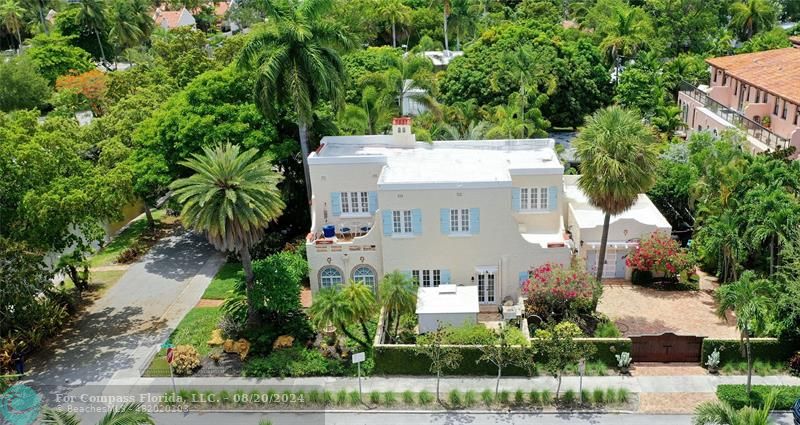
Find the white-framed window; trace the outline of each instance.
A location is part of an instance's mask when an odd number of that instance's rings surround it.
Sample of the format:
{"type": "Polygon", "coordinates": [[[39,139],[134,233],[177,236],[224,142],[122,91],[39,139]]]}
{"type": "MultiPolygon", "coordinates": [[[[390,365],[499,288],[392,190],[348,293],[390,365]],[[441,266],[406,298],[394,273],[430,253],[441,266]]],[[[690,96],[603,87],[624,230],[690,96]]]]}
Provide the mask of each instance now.
{"type": "Polygon", "coordinates": [[[338,267],[332,266],[326,266],[319,270],[319,280],[321,288],[330,288],[335,286],[341,284],[343,280],[341,271],[338,267]]]}
{"type": "Polygon", "coordinates": [[[412,223],[412,214],[411,210],[392,210],[392,228],[394,234],[410,234],[413,232],[412,223]]]}
{"type": "Polygon", "coordinates": [[[369,199],[368,192],[341,192],[341,210],[342,214],[369,214],[369,199]]]}
{"type": "Polygon", "coordinates": [[[360,282],[365,284],[369,286],[374,289],[376,282],[376,273],[374,269],[370,266],[366,265],[360,265],[355,267],[352,273],[352,280],[356,282],[360,282]]]}
{"type": "Polygon", "coordinates": [[[450,209],[450,233],[470,233],[470,222],[469,209],[450,209]]]}
{"type": "Polygon", "coordinates": [[[548,188],[544,187],[532,187],[528,188],[520,188],[520,209],[529,211],[542,210],[548,210],[548,188]]]}
{"type": "Polygon", "coordinates": [[[441,282],[441,270],[437,269],[420,269],[411,271],[412,279],[416,281],[420,286],[425,287],[436,287],[440,286],[441,282]]]}

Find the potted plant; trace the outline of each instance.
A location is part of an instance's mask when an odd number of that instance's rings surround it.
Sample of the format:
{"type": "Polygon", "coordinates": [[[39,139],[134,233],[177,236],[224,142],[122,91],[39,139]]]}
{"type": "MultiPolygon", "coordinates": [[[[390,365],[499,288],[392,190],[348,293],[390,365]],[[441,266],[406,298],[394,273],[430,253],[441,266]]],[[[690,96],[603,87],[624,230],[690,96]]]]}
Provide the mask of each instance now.
{"type": "Polygon", "coordinates": [[[770,128],[771,124],[771,120],[770,116],[764,116],[761,120],[762,125],[766,128],[770,128]]]}
{"type": "Polygon", "coordinates": [[[621,354],[615,355],[618,363],[618,367],[621,374],[628,374],[632,360],[630,353],[626,352],[622,352],[621,354]]]}
{"type": "Polygon", "coordinates": [[[709,355],[706,363],[707,369],[710,374],[717,374],[719,369],[720,359],[720,352],[715,348],[711,354],[709,355]]]}

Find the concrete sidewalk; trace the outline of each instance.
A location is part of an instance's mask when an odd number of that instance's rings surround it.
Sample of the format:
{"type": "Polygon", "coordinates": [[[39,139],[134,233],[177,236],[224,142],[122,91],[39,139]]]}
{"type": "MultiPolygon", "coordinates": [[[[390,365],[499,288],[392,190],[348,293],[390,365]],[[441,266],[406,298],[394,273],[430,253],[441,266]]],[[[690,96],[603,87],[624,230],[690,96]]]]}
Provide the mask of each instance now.
{"type": "MultiPolygon", "coordinates": [[[[627,376],[583,377],[583,388],[625,388],[634,393],[714,393],[718,384],[745,384],[746,376],[707,376],[649,376],[633,377],[627,376]]],[[[345,377],[291,378],[282,379],[276,378],[263,379],[236,377],[228,378],[176,378],[178,386],[185,387],[217,389],[232,389],[252,387],[289,389],[318,388],[334,391],[341,389],[353,390],[358,388],[358,378],[345,377]]],[[[423,390],[434,391],[436,387],[436,379],[429,377],[390,376],[362,378],[363,391],[391,391],[401,392],[407,390],[418,391],[423,390]]],[[[500,388],[509,391],[534,389],[555,391],[557,382],[553,377],[505,377],[501,379],[500,388]]],[[[441,391],[446,392],[455,389],[463,391],[493,389],[495,385],[495,377],[447,377],[441,379],[441,391]]],[[[169,378],[139,378],[137,379],[115,380],[110,385],[143,386],[170,386],[171,382],[169,378]]],[[[800,378],[787,376],[753,376],[753,384],[786,385],[800,385],[800,378]]],[[[569,389],[578,390],[580,377],[570,376],[562,379],[562,391],[569,389]]]]}

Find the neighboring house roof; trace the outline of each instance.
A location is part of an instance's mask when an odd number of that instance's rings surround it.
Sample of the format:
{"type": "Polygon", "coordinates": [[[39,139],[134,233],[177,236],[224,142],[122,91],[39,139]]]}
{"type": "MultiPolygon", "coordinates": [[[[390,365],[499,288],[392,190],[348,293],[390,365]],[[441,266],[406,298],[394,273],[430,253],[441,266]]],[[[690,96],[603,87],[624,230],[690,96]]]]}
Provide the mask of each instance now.
{"type": "Polygon", "coordinates": [[[418,142],[399,146],[392,135],[373,135],[369,136],[329,136],[322,139],[323,146],[309,157],[310,164],[339,164],[373,162],[385,164],[378,182],[379,187],[405,188],[426,187],[496,187],[511,186],[511,175],[549,175],[563,173],[563,167],[554,150],[554,141],[550,139],[458,141],[418,142]]]}
{"type": "Polygon", "coordinates": [[[445,67],[455,58],[463,55],[465,53],[462,51],[426,51],[422,54],[429,58],[433,62],[434,66],[441,67],[445,67]]]}
{"type": "Polygon", "coordinates": [[[214,3],[214,12],[216,16],[220,17],[224,17],[231,5],[227,2],[216,2],[218,3],[214,3]]]}
{"type": "Polygon", "coordinates": [[[707,59],[707,63],[717,68],[722,69],[728,74],[749,84],[788,100],[793,103],[800,104],[800,57],[800,49],[791,47],[758,52],[707,59]]]}
{"type": "Polygon", "coordinates": [[[477,285],[468,285],[464,286],[452,284],[448,284],[437,287],[418,287],[416,314],[443,314],[466,313],[478,313],[480,309],[478,297],[477,285]]]}
{"type": "MultiPolygon", "coordinates": [[[[564,191],[577,225],[582,229],[594,228],[603,226],[605,213],[598,208],[591,205],[585,193],[578,187],[577,183],[579,176],[573,175],[564,175],[564,191]]],[[[626,212],[611,217],[610,224],[623,220],[634,220],[646,225],[654,226],[660,229],[671,230],[671,226],[647,195],[639,194],[636,203],[626,212]]]]}
{"type": "Polygon", "coordinates": [[[165,11],[157,9],[153,17],[156,24],[166,29],[176,28],[182,26],[194,26],[196,22],[193,16],[183,7],[180,11],[165,11]]]}

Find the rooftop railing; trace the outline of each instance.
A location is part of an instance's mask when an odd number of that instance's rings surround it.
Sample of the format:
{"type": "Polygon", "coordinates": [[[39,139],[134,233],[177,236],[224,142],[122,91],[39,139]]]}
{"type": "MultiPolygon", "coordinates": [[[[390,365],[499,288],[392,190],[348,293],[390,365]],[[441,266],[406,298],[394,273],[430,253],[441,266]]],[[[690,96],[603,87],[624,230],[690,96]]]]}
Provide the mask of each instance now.
{"type": "Polygon", "coordinates": [[[765,144],[771,149],[786,149],[789,145],[789,140],[777,135],[759,123],[747,117],[734,109],[721,104],[693,85],[685,81],[680,84],[680,91],[701,103],[704,107],[723,119],[727,121],[746,132],[746,134],[765,144]]]}

